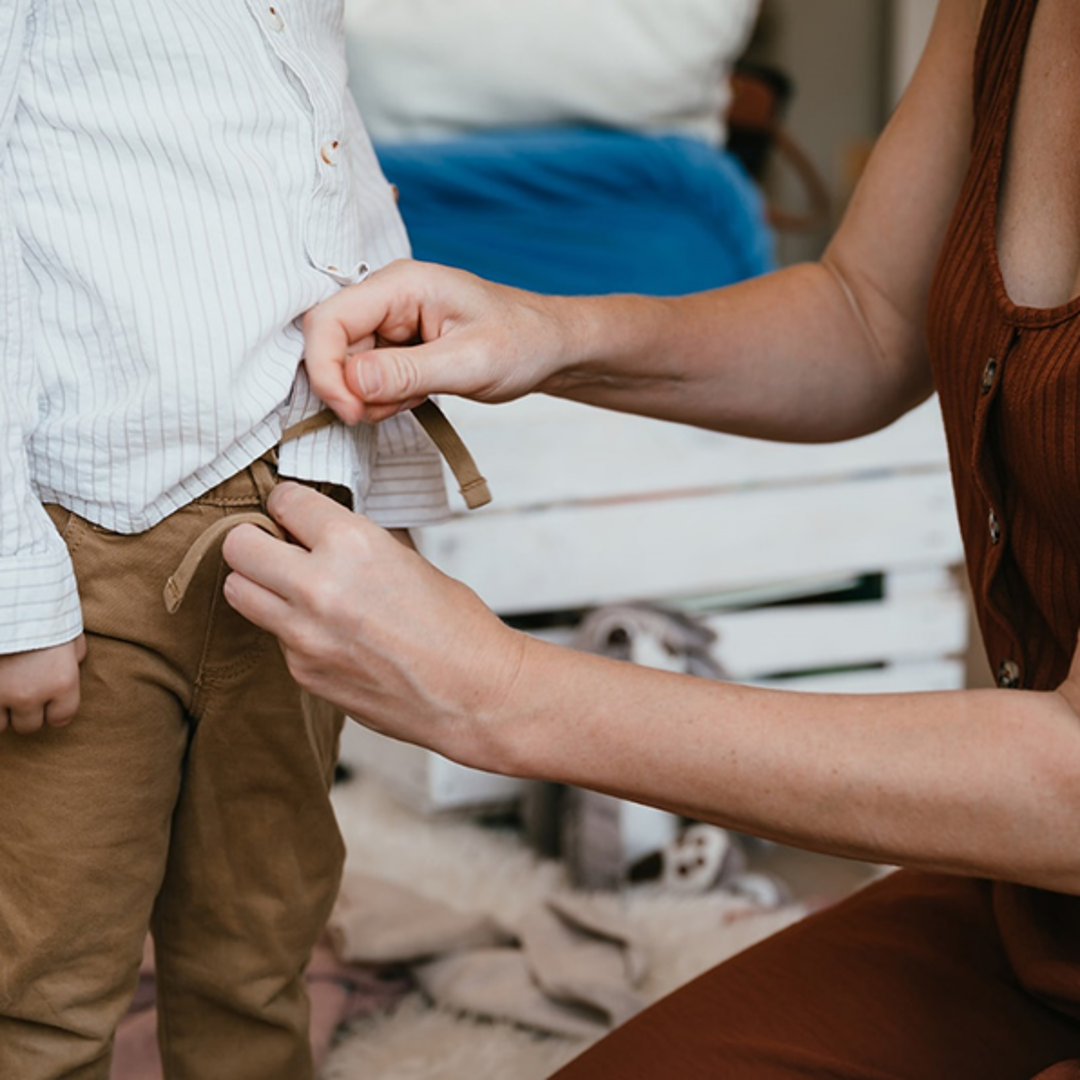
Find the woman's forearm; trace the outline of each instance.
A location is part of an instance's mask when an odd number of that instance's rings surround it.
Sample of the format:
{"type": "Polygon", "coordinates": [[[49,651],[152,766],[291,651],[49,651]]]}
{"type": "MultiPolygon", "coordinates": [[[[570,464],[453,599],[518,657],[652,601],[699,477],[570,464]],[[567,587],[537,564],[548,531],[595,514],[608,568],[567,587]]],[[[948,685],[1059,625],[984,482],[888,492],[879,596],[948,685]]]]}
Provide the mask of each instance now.
{"type": "Polygon", "coordinates": [[[223,552],[235,572],[225,581],[226,597],[247,618],[278,636],[292,672],[301,684],[369,726],[477,768],[593,788],[814,850],[941,871],[989,876],[1080,895],[1080,661],[1054,692],[989,690],[877,695],[814,694],[759,689],[655,670],[551,645],[506,627],[468,588],[444,575],[368,521],[302,485],[283,483],[270,495],[268,510],[296,542],[285,543],[244,525],[226,537],[223,552]]]}
{"type": "Polygon", "coordinates": [[[665,673],[565,650],[529,639],[513,688],[496,716],[471,733],[460,728],[444,751],[480,767],[589,787],[797,846],[878,862],[1012,880],[1066,892],[1080,892],[1080,720],[1066,693],[967,691],[877,695],[833,695],[764,690],[665,673]]]}
{"type": "Polygon", "coordinates": [[[719,290],[680,298],[607,297],[551,301],[567,333],[565,352],[555,371],[538,386],[541,391],[613,409],[643,414],[737,434],[799,442],[831,441],[865,434],[890,422],[930,394],[931,380],[918,323],[874,328],[838,265],[827,257],[823,262],[797,266],[719,290]]]}
{"type": "Polygon", "coordinates": [[[380,420],[432,393],[455,393],[495,404],[539,391],[606,407],[743,435],[799,442],[833,441],[867,433],[892,421],[932,392],[920,295],[898,299],[875,288],[838,242],[816,263],[801,265],[716,290],[677,298],[632,296],[550,297],[494,285],[460,271],[424,264],[396,263],[320,305],[305,316],[306,364],[314,388],[346,421],[380,420]]]}

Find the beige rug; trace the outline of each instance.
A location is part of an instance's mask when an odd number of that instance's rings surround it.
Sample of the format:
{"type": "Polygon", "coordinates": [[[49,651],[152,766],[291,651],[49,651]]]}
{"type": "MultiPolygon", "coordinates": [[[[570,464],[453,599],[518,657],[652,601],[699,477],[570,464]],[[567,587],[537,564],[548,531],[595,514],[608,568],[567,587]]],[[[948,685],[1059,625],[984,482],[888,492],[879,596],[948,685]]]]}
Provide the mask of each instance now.
{"type": "MultiPolygon", "coordinates": [[[[560,864],[534,856],[512,830],[488,828],[464,819],[424,819],[394,800],[374,779],[357,778],[335,789],[335,803],[348,850],[348,866],[386,879],[466,911],[490,913],[512,928],[531,907],[569,886],[560,864]]],[[[450,1014],[413,993],[392,1015],[361,1019],[343,1031],[323,1069],[320,1080],[542,1080],[584,1048],[585,1042],[539,1035],[510,1024],[450,1014]]],[[[718,891],[687,898],[640,885],[625,894],[626,913],[649,957],[650,970],[641,989],[647,1000],[655,1000],[731,955],[804,916],[800,904],[772,911],[753,907],[748,900],[718,891]]]]}

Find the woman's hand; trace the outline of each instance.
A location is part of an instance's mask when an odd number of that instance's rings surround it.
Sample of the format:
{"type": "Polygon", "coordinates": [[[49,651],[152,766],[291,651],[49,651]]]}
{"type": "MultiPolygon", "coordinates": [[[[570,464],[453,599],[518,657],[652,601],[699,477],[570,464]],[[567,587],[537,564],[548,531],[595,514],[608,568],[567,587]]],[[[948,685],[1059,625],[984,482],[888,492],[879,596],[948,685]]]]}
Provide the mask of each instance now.
{"type": "Polygon", "coordinates": [[[526,639],[500,622],[467,587],[445,576],[378,526],[303,485],[283,483],[270,495],[268,510],[297,543],[280,542],[253,526],[239,526],[226,537],[223,555],[234,571],[225,581],[225,597],[241,614],[278,637],[291,673],[301,685],[377,731],[408,741],[421,743],[457,759],[483,760],[485,725],[496,717],[513,684],[526,639]]]}
{"type": "Polygon", "coordinates": [[[398,261],[310,310],[304,317],[305,362],[314,390],[345,422],[378,421],[415,405],[433,393],[451,393],[487,402],[501,402],[521,397],[535,388],[557,368],[568,324],[554,316],[555,309],[567,302],[493,284],[463,271],[411,261],[398,261]]]}

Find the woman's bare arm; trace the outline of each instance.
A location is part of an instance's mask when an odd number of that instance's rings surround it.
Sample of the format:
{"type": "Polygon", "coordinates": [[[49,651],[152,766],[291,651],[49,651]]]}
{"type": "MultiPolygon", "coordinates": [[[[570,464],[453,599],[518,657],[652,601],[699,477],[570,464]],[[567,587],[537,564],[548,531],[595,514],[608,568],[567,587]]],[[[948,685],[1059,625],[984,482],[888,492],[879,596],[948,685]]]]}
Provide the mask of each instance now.
{"type": "Polygon", "coordinates": [[[995,877],[1080,895],[1080,664],[1056,692],[965,691],[882,695],[826,695],[758,689],[662,672],[551,646],[505,627],[471,592],[392,540],[384,531],[301,485],[283,484],[270,496],[269,510],[299,543],[289,546],[252,527],[236,528],[225,541],[225,557],[236,572],[226,581],[226,597],[241,613],[278,636],[296,679],[367,726],[481,769],[564,782],[606,791],[807,848],[888,863],[995,877]]]}
{"type": "Polygon", "coordinates": [[[1053,694],[986,690],[875,695],[818,694],[759,689],[687,678],[563,650],[529,638],[493,719],[473,730],[441,727],[442,753],[494,771],[558,780],[634,799],[767,838],[831,854],[936,871],[999,878],[1080,895],[1080,669],[1075,663],[1066,683],[1053,694]]]}

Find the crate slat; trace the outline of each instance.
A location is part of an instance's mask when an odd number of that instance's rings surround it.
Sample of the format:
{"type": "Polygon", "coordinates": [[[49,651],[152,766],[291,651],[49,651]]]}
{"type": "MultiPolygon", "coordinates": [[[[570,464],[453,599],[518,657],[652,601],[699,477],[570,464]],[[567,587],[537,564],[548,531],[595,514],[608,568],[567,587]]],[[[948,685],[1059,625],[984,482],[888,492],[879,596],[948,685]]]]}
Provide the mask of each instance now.
{"type": "Polygon", "coordinates": [[[418,547],[435,565],[472,586],[493,609],[503,614],[540,612],[652,597],[700,594],[801,577],[957,564],[962,555],[949,479],[944,473],[930,473],[884,476],[797,486],[782,492],[755,490],[637,501],[600,503],[458,519],[417,533],[418,547]]]}

